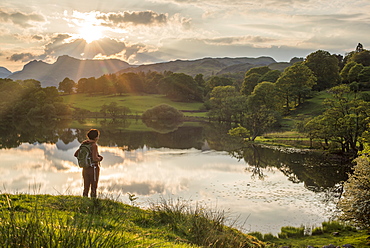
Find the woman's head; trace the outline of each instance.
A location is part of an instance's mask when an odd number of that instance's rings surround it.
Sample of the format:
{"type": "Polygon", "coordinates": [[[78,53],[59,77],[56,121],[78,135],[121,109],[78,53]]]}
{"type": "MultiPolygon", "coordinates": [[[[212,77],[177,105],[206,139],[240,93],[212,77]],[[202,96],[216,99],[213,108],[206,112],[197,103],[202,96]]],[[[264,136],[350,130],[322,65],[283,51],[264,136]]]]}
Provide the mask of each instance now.
{"type": "Polygon", "coordinates": [[[99,130],[95,129],[90,129],[87,134],[87,137],[91,140],[97,140],[95,139],[99,138],[100,134],[99,130]]]}

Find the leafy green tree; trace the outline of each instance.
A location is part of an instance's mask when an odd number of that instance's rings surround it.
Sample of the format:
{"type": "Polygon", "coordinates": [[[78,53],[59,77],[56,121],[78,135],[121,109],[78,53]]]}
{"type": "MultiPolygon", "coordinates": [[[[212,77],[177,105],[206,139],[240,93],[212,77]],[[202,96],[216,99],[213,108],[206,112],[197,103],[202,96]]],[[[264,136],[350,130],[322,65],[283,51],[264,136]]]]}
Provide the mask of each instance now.
{"type": "Polygon", "coordinates": [[[266,66],[261,66],[263,67],[255,67],[250,69],[246,72],[245,76],[248,76],[254,73],[256,73],[260,75],[261,76],[267,73],[272,70],[270,68],[266,66]]]}
{"type": "Polygon", "coordinates": [[[230,85],[231,86],[233,85],[233,81],[228,78],[224,77],[215,76],[211,76],[205,83],[205,89],[204,94],[206,95],[212,91],[215,87],[222,86],[226,86],[230,85]]]}
{"type": "Polygon", "coordinates": [[[339,73],[338,59],[333,55],[326,51],[319,50],[315,52],[308,55],[304,63],[307,67],[311,69],[317,79],[317,84],[312,88],[319,91],[330,88],[339,84],[341,80],[339,73]]]}
{"type": "Polygon", "coordinates": [[[154,119],[158,120],[159,119],[163,120],[176,119],[182,119],[184,114],[175,108],[167,104],[161,104],[145,111],[142,116],[143,119],[154,119]]]}
{"type": "Polygon", "coordinates": [[[350,175],[348,180],[344,183],[343,188],[343,194],[338,204],[339,209],[342,211],[340,218],[345,221],[349,221],[359,227],[364,228],[370,228],[370,182],[370,156],[369,158],[370,150],[370,133],[367,129],[363,134],[362,137],[364,145],[364,149],[355,160],[356,164],[353,169],[354,169],[353,173],[350,175]]]}
{"type": "Polygon", "coordinates": [[[316,84],[316,78],[313,73],[305,64],[301,63],[296,63],[291,66],[286,68],[277,81],[276,86],[280,95],[285,99],[285,108],[289,111],[293,107],[297,106],[303,102],[304,98],[310,95],[312,87],[316,84]],[[291,106],[293,102],[295,105],[291,106]]]}
{"type": "Polygon", "coordinates": [[[356,65],[352,66],[350,70],[349,69],[348,78],[349,83],[356,82],[354,81],[358,82],[359,78],[359,75],[362,70],[363,70],[364,66],[362,64],[358,64],[358,62],[356,65]]]}
{"type": "Polygon", "coordinates": [[[195,101],[203,101],[203,93],[202,89],[198,86],[197,82],[190,76],[183,73],[173,73],[166,77],[161,80],[159,86],[158,86],[160,93],[165,94],[169,98],[178,101],[188,102],[195,101]]]}
{"type": "Polygon", "coordinates": [[[210,94],[210,106],[209,117],[217,119],[220,121],[228,121],[226,122],[234,121],[241,122],[245,112],[246,112],[246,97],[236,90],[234,86],[216,86],[210,94]]]}
{"type": "Polygon", "coordinates": [[[270,82],[275,83],[280,76],[282,72],[278,70],[271,70],[261,76],[258,81],[260,82],[258,83],[263,82],[270,82]]]}
{"type": "Polygon", "coordinates": [[[367,66],[363,68],[358,75],[359,82],[370,82],[370,66],[367,66]]]}
{"type": "Polygon", "coordinates": [[[262,105],[258,105],[256,104],[252,101],[248,101],[248,110],[245,115],[243,121],[243,125],[246,129],[250,131],[251,135],[250,140],[253,141],[259,136],[263,134],[276,124],[278,120],[278,116],[276,112],[269,109],[266,106],[262,105]]]}
{"type": "Polygon", "coordinates": [[[340,75],[342,79],[342,82],[345,83],[350,83],[349,77],[348,76],[349,72],[353,66],[357,65],[357,63],[353,61],[349,61],[351,62],[346,63],[342,70],[341,69],[340,75]]]}
{"type": "Polygon", "coordinates": [[[240,91],[242,94],[247,96],[251,94],[253,91],[255,86],[258,84],[261,77],[261,74],[255,73],[246,73],[249,75],[246,75],[242,84],[240,91]]]}
{"type": "Polygon", "coordinates": [[[310,138],[322,139],[326,141],[327,144],[330,141],[340,145],[342,152],[349,153],[347,152],[355,153],[359,150],[361,150],[362,144],[360,137],[370,123],[370,104],[357,97],[357,93],[351,92],[349,85],[341,85],[332,88],[330,91],[334,97],[325,101],[326,109],[324,113],[314,118],[307,123],[305,127],[310,138]]]}
{"type": "Polygon", "coordinates": [[[69,94],[73,93],[74,89],[76,85],[76,83],[72,80],[67,77],[65,78],[64,78],[62,82],[59,83],[58,91],[59,89],[59,91],[63,91],[65,93],[69,94]]]}
{"type": "Polygon", "coordinates": [[[268,109],[272,110],[279,111],[282,109],[282,104],[283,100],[278,93],[278,90],[276,84],[271,82],[262,82],[258,84],[257,84],[254,90],[250,96],[248,96],[248,101],[253,102],[257,105],[264,106],[268,109]]]}
{"type": "Polygon", "coordinates": [[[351,56],[349,60],[363,65],[364,66],[370,66],[370,51],[368,50],[364,50],[360,52],[355,52],[351,54],[351,56]]]}

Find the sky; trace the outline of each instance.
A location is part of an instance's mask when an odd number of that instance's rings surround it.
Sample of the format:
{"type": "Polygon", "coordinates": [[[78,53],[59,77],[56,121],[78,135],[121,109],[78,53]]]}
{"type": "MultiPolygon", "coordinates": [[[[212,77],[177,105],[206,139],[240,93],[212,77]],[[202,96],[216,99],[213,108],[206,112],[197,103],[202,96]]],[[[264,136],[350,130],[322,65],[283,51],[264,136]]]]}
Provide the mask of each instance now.
{"type": "Polygon", "coordinates": [[[280,62],[289,62],[292,57],[305,57],[309,54],[318,50],[324,50],[334,54],[345,54],[356,49],[357,43],[362,43],[366,50],[370,45],[370,0],[214,0],[26,0],[2,0],[0,6],[0,67],[5,67],[13,72],[22,69],[24,65],[33,60],[40,60],[53,64],[58,56],[67,55],[80,59],[105,59],[116,58],[135,65],[177,60],[192,60],[207,57],[250,57],[269,56],[280,62]]]}

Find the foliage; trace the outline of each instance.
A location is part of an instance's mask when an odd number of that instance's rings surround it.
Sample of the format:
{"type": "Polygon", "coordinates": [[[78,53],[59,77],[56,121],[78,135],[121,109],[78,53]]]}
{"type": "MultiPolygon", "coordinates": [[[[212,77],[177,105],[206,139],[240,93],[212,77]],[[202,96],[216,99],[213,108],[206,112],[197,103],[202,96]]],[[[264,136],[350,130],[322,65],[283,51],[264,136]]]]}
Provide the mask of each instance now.
{"type": "Polygon", "coordinates": [[[195,101],[203,101],[203,90],[199,87],[197,82],[190,76],[183,73],[173,73],[168,76],[163,78],[158,85],[159,91],[161,94],[165,94],[169,98],[176,101],[190,102],[195,101]]]}
{"type": "Polygon", "coordinates": [[[356,153],[362,147],[360,137],[367,127],[370,121],[369,117],[370,111],[369,103],[364,101],[351,91],[348,85],[341,85],[332,88],[330,92],[333,94],[333,98],[326,100],[325,104],[327,107],[326,111],[321,115],[317,116],[308,122],[305,127],[309,137],[312,139],[317,138],[337,143],[340,145],[343,152],[352,152],[356,153]]]}
{"type": "Polygon", "coordinates": [[[357,63],[353,61],[349,61],[351,62],[346,63],[342,70],[340,71],[340,75],[342,79],[342,82],[345,83],[350,83],[349,77],[348,76],[349,72],[353,66],[357,65],[357,63]]]}
{"type": "Polygon", "coordinates": [[[295,107],[302,103],[305,97],[309,96],[312,88],[316,83],[316,78],[311,70],[307,66],[302,63],[295,63],[293,66],[287,67],[277,81],[276,84],[278,91],[285,100],[285,108],[289,111],[293,107],[295,107]]]}
{"type": "Polygon", "coordinates": [[[117,117],[126,117],[131,111],[128,107],[122,106],[118,106],[117,102],[111,102],[111,103],[107,105],[107,104],[102,105],[102,106],[100,110],[101,113],[104,113],[105,116],[107,112],[110,116],[114,118],[117,117]]]}
{"type": "Polygon", "coordinates": [[[216,86],[210,94],[210,107],[209,116],[220,121],[236,121],[240,122],[246,110],[246,97],[241,94],[236,90],[234,86],[216,86]]]}
{"type": "Polygon", "coordinates": [[[321,50],[312,53],[308,55],[304,63],[307,67],[311,69],[317,79],[317,84],[313,85],[313,89],[319,91],[330,88],[339,84],[341,80],[339,72],[338,60],[336,56],[330,54],[329,52],[321,50]]]}
{"type": "Polygon", "coordinates": [[[183,116],[183,114],[175,108],[169,105],[165,104],[161,104],[145,111],[142,116],[143,119],[181,119],[183,116]]]}
{"type": "Polygon", "coordinates": [[[356,65],[352,66],[348,73],[348,79],[349,83],[356,81],[360,80],[359,79],[359,75],[362,70],[363,70],[364,66],[361,64],[354,64],[356,65]]]}
{"type": "Polygon", "coordinates": [[[71,112],[68,106],[63,103],[63,99],[59,95],[59,93],[56,87],[50,87],[42,88],[39,81],[33,80],[14,81],[7,79],[0,79],[0,116],[3,118],[11,116],[15,118],[23,118],[27,117],[32,118],[44,118],[49,119],[59,117],[70,114],[71,112]]]}
{"type": "Polygon", "coordinates": [[[74,89],[74,88],[76,85],[76,83],[72,80],[67,77],[63,80],[63,81],[59,83],[59,87],[58,88],[59,91],[63,91],[65,93],[69,94],[73,93],[74,89]]]}
{"type": "Polygon", "coordinates": [[[215,87],[222,86],[232,86],[234,82],[229,79],[224,77],[215,76],[211,76],[205,83],[205,94],[207,94],[211,92],[215,87]]]}
{"type": "Polygon", "coordinates": [[[244,139],[247,138],[249,138],[251,133],[250,132],[249,130],[239,124],[238,127],[231,129],[228,131],[228,134],[235,137],[240,137],[244,139]]]}
{"type": "Polygon", "coordinates": [[[366,50],[364,50],[360,52],[355,52],[351,54],[350,61],[354,61],[355,62],[363,65],[364,66],[370,66],[370,51],[366,50]]]}
{"type": "Polygon", "coordinates": [[[339,207],[342,211],[341,219],[353,223],[357,226],[365,228],[370,228],[370,218],[369,220],[370,212],[370,156],[369,158],[370,150],[370,133],[368,130],[363,133],[363,138],[365,145],[365,149],[361,152],[359,157],[355,159],[356,164],[353,169],[354,169],[353,173],[349,177],[349,179],[345,182],[343,187],[344,193],[338,204],[339,207]]]}

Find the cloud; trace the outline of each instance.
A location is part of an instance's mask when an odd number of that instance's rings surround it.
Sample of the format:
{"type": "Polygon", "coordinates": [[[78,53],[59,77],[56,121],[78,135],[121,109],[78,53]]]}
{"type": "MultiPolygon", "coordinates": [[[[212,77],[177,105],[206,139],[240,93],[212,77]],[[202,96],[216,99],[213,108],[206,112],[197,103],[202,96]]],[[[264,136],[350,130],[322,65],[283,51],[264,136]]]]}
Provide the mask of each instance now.
{"type": "Polygon", "coordinates": [[[160,14],[156,13],[153,11],[137,11],[135,12],[126,12],[110,13],[104,14],[106,13],[102,13],[97,16],[97,19],[100,19],[105,21],[104,25],[109,26],[115,26],[128,23],[135,25],[144,25],[161,24],[166,23],[168,18],[166,14],[160,14]]]}
{"type": "Polygon", "coordinates": [[[14,24],[23,28],[35,27],[33,26],[36,26],[30,23],[34,22],[43,22],[46,20],[45,19],[42,15],[34,13],[27,14],[20,12],[9,12],[2,10],[0,10],[0,22],[6,23],[10,22],[14,24]]]}
{"type": "Polygon", "coordinates": [[[67,34],[59,34],[50,41],[45,47],[45,55],[50,56],[57,57],[63,55],[69,55],[76,58],[82,58],[91,59],[98,55],[107,56],[111,56],[120,53],[126,49],[126,43],[113,39],[105,38],[88,43],[85,40],[81,39],[70,40],[71,36],[67,34]]]}
{"type": "Polygon", "coordinates": [[[27,62],[36,58],[37,56],[34,55],[30,53],[17,53],[19,54],[14,54],[9,57],[8,59],[11,61],[17,62],[18,61],[27,62]]]}

